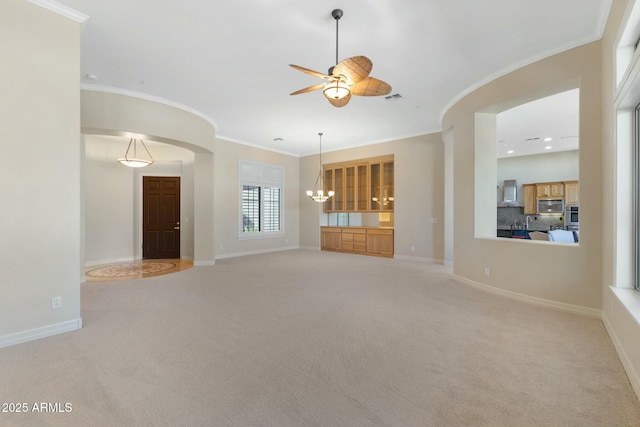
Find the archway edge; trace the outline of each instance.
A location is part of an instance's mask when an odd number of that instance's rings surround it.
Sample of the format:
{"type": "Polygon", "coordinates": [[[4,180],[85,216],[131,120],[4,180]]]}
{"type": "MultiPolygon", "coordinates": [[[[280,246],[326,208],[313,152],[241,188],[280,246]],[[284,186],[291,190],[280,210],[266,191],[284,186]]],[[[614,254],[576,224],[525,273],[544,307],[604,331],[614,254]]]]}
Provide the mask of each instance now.
{"type": "Polygon", "coordinates": [[[156,141],[178,146],[197,153],[214,153],[215,127],[212,121],[205,118],[201,114],[188,110],[184,107],[161,100],[147,99],[136,95],[111,92],[106,90],[84,89],[81,92],[81,129],[83,134],[88,134],[133,137],[142,137],[156,141]]]}
{"type": "Polygon", "coordinates": [[[214,163],[213,159],[215,136],[215,127],[211,121],[178,106],[130,95],[102,90],[82,89],[81,94],[81,129],[83,134],[104,135],[130,137],[143,137],[152,140],[182,147],[195,153],[194,166],[194,265],[215,265],[214,224],[213,208],[214,204],[213,187],[214,174],[213,167],[214,163]]]}

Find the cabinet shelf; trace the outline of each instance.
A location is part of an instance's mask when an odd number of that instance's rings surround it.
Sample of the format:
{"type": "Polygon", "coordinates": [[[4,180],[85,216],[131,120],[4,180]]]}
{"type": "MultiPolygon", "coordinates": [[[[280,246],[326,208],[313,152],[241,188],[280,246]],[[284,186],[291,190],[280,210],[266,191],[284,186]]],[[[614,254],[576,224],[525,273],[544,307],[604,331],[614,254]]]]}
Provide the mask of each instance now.
{"type": "Polygon", "coordinates": [[[355,160],[341,163],[328,164],[323,166],[326,189],[334,191],[334,196],[324,203],[323,208],[324,212],[394,212],[394,155],[355,160]]]}

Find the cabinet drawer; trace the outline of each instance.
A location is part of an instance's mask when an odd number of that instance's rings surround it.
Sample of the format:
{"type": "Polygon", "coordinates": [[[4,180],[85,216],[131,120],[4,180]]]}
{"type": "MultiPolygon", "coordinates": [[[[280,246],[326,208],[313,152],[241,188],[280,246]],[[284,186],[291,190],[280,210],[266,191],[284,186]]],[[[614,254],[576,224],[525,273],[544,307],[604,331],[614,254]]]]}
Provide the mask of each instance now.
{"type": "Polygon", "coordinates": [[[366,252],[366,239],[365,242],[361,243],[354,243],[354,248],[352,249],[356,252],[366,252]]]}
{"type": "Polygon", "coordinates": [[[376,235],[389,236],[393,236],[394,231],[390,229],[368,229],[367,231],[369,235],[376,235]]]}

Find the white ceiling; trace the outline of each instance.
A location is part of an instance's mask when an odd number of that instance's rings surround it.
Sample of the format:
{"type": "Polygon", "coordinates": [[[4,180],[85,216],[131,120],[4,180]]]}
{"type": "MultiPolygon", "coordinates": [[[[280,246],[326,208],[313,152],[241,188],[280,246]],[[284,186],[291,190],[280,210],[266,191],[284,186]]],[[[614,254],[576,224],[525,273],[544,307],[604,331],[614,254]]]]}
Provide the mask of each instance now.
{"type": "Polygon", "coordinates": [[[526,103],[500,113],[496,117],[497,139],[497,158],[521,156],[535,154],[574,150],[579,149],[579,89],[574,89],[526,103]]]}
{"type": "Polygon", "coordinates": [[[323,150],[328,151],[441,131],[440,116],[450,105],[466,93],[491,79],[541,58],[600,38],[612,0],[374,0],[269,0],[218,1],[214,0],[112,0],[108,1],[57,0],[62,4],[90,16],[83,28],[81,72],[83,87],[117,91],[159,99],[197,112],[215,124],[217,137],[296,155],[317,153],[319,132],[323,132],[323,150]],[[321,81],[287,66],[292,63],[324,73],[335,63],[335,22],[330,12],[337,7],[345,12],[340,22],[339,58],[365,54],[374,63],[371,75],[387,82],[402,98],[386,101],[384,97],[354,97],[343,109],[331,106],[320,91],[294,96],[288,94],[321,81]]]}

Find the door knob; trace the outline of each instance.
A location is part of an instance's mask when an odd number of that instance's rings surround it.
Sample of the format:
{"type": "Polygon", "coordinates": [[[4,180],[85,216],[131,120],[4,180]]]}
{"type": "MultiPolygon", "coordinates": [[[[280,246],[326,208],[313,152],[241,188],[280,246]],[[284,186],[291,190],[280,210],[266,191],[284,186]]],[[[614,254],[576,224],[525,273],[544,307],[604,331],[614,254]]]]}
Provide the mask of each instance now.
{"type": "Polygon", "coordinates": [[[174,230],[179,230],[180,228],[181,227],[178,226],[174,227],[174,230]]]}

